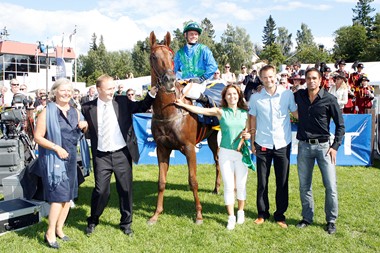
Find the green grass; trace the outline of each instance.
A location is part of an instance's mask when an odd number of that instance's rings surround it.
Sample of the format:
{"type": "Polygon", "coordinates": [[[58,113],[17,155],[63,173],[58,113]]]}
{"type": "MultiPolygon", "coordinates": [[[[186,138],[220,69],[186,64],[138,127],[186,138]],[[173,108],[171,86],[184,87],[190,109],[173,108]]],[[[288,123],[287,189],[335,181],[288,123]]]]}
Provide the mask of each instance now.
{"type": "MultiPolygon", "coordinates": [[[[248,197],[246,205],[246,222],[242,225],[238,225],[232,232],[225,229],[227,218],[222,195],[213,195],[214,170],[212,166],[200,165],[198,169],[199,194],[203,208],[204,224],[194,225],[195,211],[192,193],[187,185],[187,169],[183,166],[172,166],[169,171],[164,201],[164,210],[155,226],[148,226],[146,222],[155,210],[158,172],[157,166],[140,166],[134,166],[134,212],[133,223],[134,237],[130,238],[124,235],[119,229],[118,224],[120,218],[115,184],[112,180],[111,199],[94,234],[90,237],[85,236],[86,218],[90,212],[90,200],[93,183],[93,176],[88,177],[85,183],[80,187],[79,198],[75,208],[71,210],[64,231],[74,240],[61,244],[60,252],[227,252],[373,252],[380,251],[380,231],[379,227],[380,209],[380,170],[373,167],[338,167],[339,217],[337,223],[337,233],[329,236],[323,229],[325,224],[324,205],[324,191],[319,170],[315,169],[313,183],[316,213],[313,225],[301,230],[294,226],[300,219],[301,207],[299,197],[297,171],[296,166],[292,166],[290,174],[289,207],[286,214],[289,229],[281,229],[272,219],[259,226],[252,223],[257,216],[256,205],[256,173],[249,170],[248,187],[248,197]]],[[[43,242],[43,235],[47,226],[47,220],[43,219],[40,223],[22,230],[8,233],[0,237],[0,252],[55,252],[51,249],[48,249],[43,242]]],[[[274,192],[274,177],[272,172],[270,183],[270,193],[271,213],[275,211],[274,192]]]]}

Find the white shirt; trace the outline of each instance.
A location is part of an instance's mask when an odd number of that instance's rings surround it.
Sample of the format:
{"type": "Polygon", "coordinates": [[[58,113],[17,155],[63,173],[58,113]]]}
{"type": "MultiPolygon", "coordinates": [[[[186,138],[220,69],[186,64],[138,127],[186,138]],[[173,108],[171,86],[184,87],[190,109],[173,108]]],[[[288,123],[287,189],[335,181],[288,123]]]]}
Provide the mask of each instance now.
{"type": "Polygon", "coordinates": [[[13,99],[14,95],[14,93],[8,90],[4,95],[4,105],[11,106],[12,104],[13,99]]]}
{"type": "Polygon", "coordinates": [[[342,85],[338,88],[340,89],[336,89],[336,85],[333,85],[329,90],[330,93],[334,95],[337,99],[340,109],[343,109],[345,105],[348,101],[348,90],[346,86],[345,89],[342,85]]]}
{"type": "Polygon", "coordinates": [[[97,106],[98,128],[98,150],[103,152],[119,150],[126,146],[126,143],[120,129],[112,101],[107,102],[107,106],[110,106],[109,110],[111,113],[109,117],[109,121],[108,124],[110,124],[111,134],[112,132],[111,137],[109,150],[105,150],[103,146],[103,140],[101,130],[103,126],[103,120],[102,122],[103,112],[105,108],[105,101],[104,103],[101,99],[97,99],[97,106]]]}

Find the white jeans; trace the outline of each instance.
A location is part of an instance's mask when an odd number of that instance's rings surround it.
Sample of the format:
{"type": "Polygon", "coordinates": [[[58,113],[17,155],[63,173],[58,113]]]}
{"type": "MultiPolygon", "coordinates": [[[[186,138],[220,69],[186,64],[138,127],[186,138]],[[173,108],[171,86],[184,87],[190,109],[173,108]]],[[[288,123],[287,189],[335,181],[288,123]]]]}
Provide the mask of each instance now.
{"type": "Polygon", "coordinates": [[[248,173],[248,168],[243,164],[242,159],[242,154],[237,151],[224,148],[221,147],[219,151],[219,160],[220,168],[224,185],[224,195],[225,205],[229,205],[234,204],[235,200],[234,194],[235,186],[235,181],[236,183],[237,200],[246,200],[246,185],[248,173]]]}
{"type": "Polygon", "coordinates": [[[199,98],[201,94],[205,91],[206,87],[206,82],[204,82],[200,84],[198,83],[190,83],[186,85],[183,89],[183,94],[186,94],[186,97],[195,100],[199,98]]]}

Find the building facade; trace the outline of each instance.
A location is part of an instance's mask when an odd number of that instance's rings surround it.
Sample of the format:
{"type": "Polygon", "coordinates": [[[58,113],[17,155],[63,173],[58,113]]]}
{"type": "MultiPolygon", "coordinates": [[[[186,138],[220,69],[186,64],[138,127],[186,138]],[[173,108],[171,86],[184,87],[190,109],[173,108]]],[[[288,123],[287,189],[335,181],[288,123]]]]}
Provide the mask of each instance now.
{"type": "Polygon", "coordinates": [[[73,48],[63,47],[53,47],[55,48],[46,47],[40,44],[31,44],[5,40],[0,42],[0,86],[4,86],[9,87],[9,82],[13,77],[19,80],[20,84],[27,84],[29,92],[35,90],[42,88],[49,90],[56,79],[63,77],[65,77],[73,81],[75,78],[74,68],[75,60],[75,54],[73,48]]]}

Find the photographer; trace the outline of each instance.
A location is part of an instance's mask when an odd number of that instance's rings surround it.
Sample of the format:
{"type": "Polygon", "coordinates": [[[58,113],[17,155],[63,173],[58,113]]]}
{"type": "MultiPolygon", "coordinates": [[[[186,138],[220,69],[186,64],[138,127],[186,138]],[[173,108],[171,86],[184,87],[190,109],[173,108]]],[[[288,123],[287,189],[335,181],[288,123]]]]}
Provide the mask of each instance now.
{"type": "Polygon", "coordinates": [[[10,107],[12,106],[12,102],[15,94],[20,93],[20,85],[17,79],[12,79],[10,82],[10,90],[5,93],[4,96],[4,101],[3,108],[10,107]]]}

